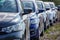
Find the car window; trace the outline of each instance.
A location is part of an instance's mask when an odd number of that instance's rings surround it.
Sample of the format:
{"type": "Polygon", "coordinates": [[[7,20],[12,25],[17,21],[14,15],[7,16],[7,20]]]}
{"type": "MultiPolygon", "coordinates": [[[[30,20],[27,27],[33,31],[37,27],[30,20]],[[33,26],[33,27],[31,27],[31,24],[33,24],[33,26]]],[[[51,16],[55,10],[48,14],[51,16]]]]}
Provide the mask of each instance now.
{"type": "Polygon", "coordinates": [[[27,1],[28,2],[24,1],[23,3],[24,9],[30,9],[28,8],[32,9],[32,13],[33,12],[35,11],[35,7],[33,2],[27,1]]]}
{"type": "Polygon", "coordinates": [[[49,4],[45,4],[45,8],[50,8],[50,5],[49,4]]]}
{"type": "Polygon", "coordinates": [[[52,8],[56,7],[52,4],[50,4],[50,7],[52,8]]]}
{"type": "Polygon", "coordinates": [[[38,9],[44,9],[43,4],[39,2],[38,3],[37,1],[38,9]]]}
{"type": "Polygon", "coordinates": [[[31,2],[23,2],[24,6],[24,8],[32,8],[33,6],[31,2]]]}
{"type": "Polygon", "coordinates": [[[16,5],[16,0],[0,0],[0,12],[18,12],[17,3],[16,5]]]}

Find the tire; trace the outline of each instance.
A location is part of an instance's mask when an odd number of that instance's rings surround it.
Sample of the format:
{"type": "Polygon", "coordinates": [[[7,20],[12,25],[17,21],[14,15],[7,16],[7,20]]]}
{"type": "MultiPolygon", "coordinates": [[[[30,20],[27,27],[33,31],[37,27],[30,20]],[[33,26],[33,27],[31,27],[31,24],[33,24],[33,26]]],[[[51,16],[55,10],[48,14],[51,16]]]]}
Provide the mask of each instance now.
{"type": "Polygon", "coordinates": [[[56,23],[55,17],[53,17],[53,23],[56,23]]]}
{"type": "Polygon", "coordinates": [[[49,29],[50,25],[49,26],[48,24],[47,29],[49,29]]]}
{"type": "Polygon", "coordinates": [[[50,26],[53,26],[52,20],[50,20],[50,26]]]}
{"type": "Polygon", "coordinates": [[[40,35],[41,36],[45,35],[44,34],[44,27],[40,35]]]}
{"type": "Polygon", "coordinates": [[[44,22],[44,30],[47,30],[46,22],[44,22]]]}
{"type": "Polygon", "coordinates": [[[43,30],[40,35],[41,36],[45,35],[44,34],[43,30]]]}
{"type": "Polygon", "coordinates": [[[50,23],[50,26],[53,26],[53,23],[50,23]]]}
{"type": "Polygon", "coordinates": [[[53,22],[56,23],[55,19],[53,22]]]}
{"type": "MultiPolygon", "coordinates": [[[[40,36],[43,36],[44,33],[44,28],[43,28],[43,31],[41,33],[39,33],[40,36]]],[[[42,24],[39,24],[39,26],[42,24]]],[[[44,26],[44,23],[43,23],[44,26]]],[[[40,28],[40,27],[39,27],[40,28]]],[[[40,29],[39,29],[40,30],[40,29]]]]}
{"type": "Polygon", "coordinates": [[[39,25],[38,32],[39,36],[38,34],[38,40],[40,40],[40,22],[39,25]]]}
{"type": "Polygon", "coordinates": [[[58,20],[58,18],[56,18],[56,23],[58,20]]]}

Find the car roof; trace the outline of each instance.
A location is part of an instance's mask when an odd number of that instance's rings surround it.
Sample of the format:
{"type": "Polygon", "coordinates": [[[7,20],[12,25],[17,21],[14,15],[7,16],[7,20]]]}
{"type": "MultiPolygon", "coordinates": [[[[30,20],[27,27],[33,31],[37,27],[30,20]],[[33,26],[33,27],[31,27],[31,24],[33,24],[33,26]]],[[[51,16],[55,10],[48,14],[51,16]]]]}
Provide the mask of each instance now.
{"type": "Polygon", "coordinates": [[[55,5],[55,3],[53,2],[49,2],[49,4],[51,4],[55,5]]]}
{"type": "Polygon", "coordinates": [[[42,1],[36,1],[39,2],[44,2],[42,1]]]}
{"type": "Polygon", "coordinates": [[[49,2],[44,2],[45,4],[49,4],[49,2]]]}
{"type": "Polygon", "coordinates": [[[43,1],[37,0],[20,0],[23,1],[37,1],[41,2],[43,1]]]}
{"type": "Polygon", "coordinates": [[[37,1],[35,0],[20,0],[23,1],[37,1]]]}
{"type": "Polygon", "coordinates": [[[54,4],[54,2],[50,2],[48,3],[54,4]]]}
{"type": "Polygon", "coordinates": [[[43,3],[50,4],[54,4],[54,2],[45,2],[43,3]]]}

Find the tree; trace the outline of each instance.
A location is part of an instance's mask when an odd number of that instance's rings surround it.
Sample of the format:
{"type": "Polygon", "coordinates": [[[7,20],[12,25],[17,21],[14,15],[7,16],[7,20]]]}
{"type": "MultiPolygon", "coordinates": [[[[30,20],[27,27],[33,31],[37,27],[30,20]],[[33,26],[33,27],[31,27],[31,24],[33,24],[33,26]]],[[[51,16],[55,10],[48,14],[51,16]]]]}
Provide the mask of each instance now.
{"type": "Polygon", "coordinates": [[[50,1],[55,3],[56,5],[60,5],[60,0],[41,0],[44,1],[50,1]]]}

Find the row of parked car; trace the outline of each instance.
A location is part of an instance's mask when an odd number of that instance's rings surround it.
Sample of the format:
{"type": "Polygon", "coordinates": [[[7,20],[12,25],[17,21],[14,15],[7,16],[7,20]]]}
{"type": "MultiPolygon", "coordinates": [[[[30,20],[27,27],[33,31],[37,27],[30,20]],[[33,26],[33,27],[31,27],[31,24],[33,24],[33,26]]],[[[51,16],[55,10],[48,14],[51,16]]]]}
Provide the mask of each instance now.
{"type": "Polygon", "coordinates": [[[52,26],[54,22],[55,23],[57,20],[57,8],[54,3],[55,2],[45,2],[37,0],[0,0],[0,40],[9,40],[7,39],[12,40],[34,40],[36,38],[38,40],[39,40],[41,35],[43,35],[45,29],[46,30],[51,24],[52,26]]]}

